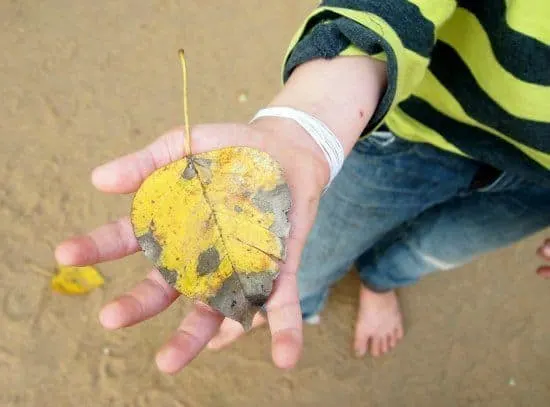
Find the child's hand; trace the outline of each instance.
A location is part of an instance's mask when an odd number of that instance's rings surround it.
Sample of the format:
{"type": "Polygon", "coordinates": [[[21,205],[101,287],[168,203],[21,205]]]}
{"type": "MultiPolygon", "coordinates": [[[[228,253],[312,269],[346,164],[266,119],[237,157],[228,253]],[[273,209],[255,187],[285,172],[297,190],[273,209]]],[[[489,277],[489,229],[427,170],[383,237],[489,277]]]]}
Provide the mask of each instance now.
{"type": "MultiPolygon", "coordinates": [[[[550,239],[548,239],[542,244],[544,245],[540,246],[537,252],[538,253],[540,257],[547,261],[550,261],[550,239]]],[[[550,278],[550,266],[546,265],[547,266],[541,266],[537,271],[537,273],[541,276],[545,278],[550,278]]]]}
{"type": "MultiPolygon", "coordinates": [[[[225,124],[198,126],[192,133],[193,153],[199,153],[229,146],[248,146],[265,151],[278,161],[284,170],[292,197],[292,208],[290,212],[291,232],[287,242],[287,261],[282,265],[271,296],[267,303],[267,315],[272,335],[272,356],[277,367],[286,368],[294,366],[298,360],[302,345],[302,322],[298,296],[296,275],[302,250],[316,215],[319,198],[329,179],[328,164],[320,147],[299,125],[290,120],[274,118],[261,118],[251,125],[225,124]]],[[[386,80],[386,64],[366,57],[338,57],[329,61],[321,59],[311,61],[299,66],[281,91],[272,101],[272,105],[295,107],[314,115],[325,123],[340,138],[347,156],[369,121],[385,88],[386,80]]],[[[92,176],[93,184],[102,191],[113,193],[131,193],[136,191],[144,180],[155,170],[183,157],[184,138],[182,129],[168,133],[143,150],[117,159],[95,170],[92,176]]],[[[61,244],[55,252],[58,263],[70,265],[86,265],[121,258],[139,251],[129,219],[125,217],[116,222],[105,225],[83,236],[73,238],[61,244]]],[[[164,310],[178,297],[178,293],[165,282],[158,271],[152,270],[146,279],[130,291],[104,307],[100,315],[100,322],[109,330],[136,324],[152,317],[164,310]]],[[[204,304],[198,304],[182,322],[175,335],[157,355],[157,363],[161,371],[175,373],[191,361],[215,335],[223,319],[222,315],[204,304]]]]}
{"type": "MultiPolygon", "coordinates": [[[[293,205],[290,213],[291,233],[287,243],[287,262],[281,265],[279,276],[275,283],[273,293],[267,304],[267,314],[272,335],[272,354],[275,364],[282,368],[292,367],[298,360],[302,345],[302,321],[298,298],[296,275],[301,252],[315,216],[321,192],[328,179],[328,166],[321,151],[311,138],[296,125],[276,119],[260,119],[253,125],[221,124],[199,126],[192,131],[192,143],[194,154],[234,145],[250,146],[266,151],[278,160],[285,172],[286,178],[291,190],[293,205]]],[[[117,159],[96,169],[92,176],[92,182],[101,191],[111,193],[131,193],[137,190],[146,177],[155,170],[183,157],[183,130],[175,130],[163,136],[144,149],[117,159]]],[[[84,236],[75,237],[60,244],[56,251],[56,257],[59,263],[69,265],[87,265],[121,258],[139,251],[128,216],[115,222],[105,225],[84,236]]],[[[141,283],[103,308],[100,315],[101,324],[108,329],[115,329],[132,325],[152,317],[169,307],[179,294],[165,282],[157,270],[152,270],[141,283]]],[[[223,319],[223,315],[204,304],[197,304],[182,322],[174,336],[157,355],[157,363],[160,370],[170,373],[178,372],[197,355],[216,333],[223,319]]]]}

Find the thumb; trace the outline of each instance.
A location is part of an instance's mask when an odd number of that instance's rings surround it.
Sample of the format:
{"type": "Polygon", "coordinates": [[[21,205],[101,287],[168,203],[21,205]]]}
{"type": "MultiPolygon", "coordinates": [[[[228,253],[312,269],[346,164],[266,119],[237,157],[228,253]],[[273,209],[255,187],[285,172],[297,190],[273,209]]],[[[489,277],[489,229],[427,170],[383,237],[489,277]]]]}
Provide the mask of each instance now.
{"type": "MultiPolygon", "coordinates": [[[[185,133],[183,128],[179,127],[168,132],[144,148],[113,160],[94,169],[92,173],[92,183],[99,190],[109,193],[130,193],[135,192],[147,177],[156,170],[172,162],[182,158],[185,154],[184,149],[185,133]]],[[[191,149],[193,153],[200,153],[234,145],[245,145],[258,148],[262,148],[261,137],[255,137],[248,126],[243,124],[208,124],[194,127],[191,133],[191,149]]]]}

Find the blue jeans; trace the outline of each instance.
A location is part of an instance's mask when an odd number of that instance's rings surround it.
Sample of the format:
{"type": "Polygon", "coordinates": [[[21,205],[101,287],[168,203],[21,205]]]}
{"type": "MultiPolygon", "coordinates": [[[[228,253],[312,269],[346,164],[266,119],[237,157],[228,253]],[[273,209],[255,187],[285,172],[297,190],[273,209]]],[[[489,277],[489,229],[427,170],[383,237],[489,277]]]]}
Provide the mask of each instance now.
{"type": "Polygon", "coordinates": [[[485,186],[476,186],[476,182],[484,167],[481,163],[446,152],[427,144],[413,143],[397,137],[388,132],[378,132],[357,143],[347,159],[341,172],[321,200],[318,215],[304,250],[298,275],[302,313],[305,318],[321,312],[331,286],[348,272],[355,262],[362,283],[374,291],[383,292],[416,282],[423,276],[437,270],[451,269],[470,261],[481,254],[513,243],[550,225],[550,189],[544,188],[507,173],[496,174],[485,186]]]}

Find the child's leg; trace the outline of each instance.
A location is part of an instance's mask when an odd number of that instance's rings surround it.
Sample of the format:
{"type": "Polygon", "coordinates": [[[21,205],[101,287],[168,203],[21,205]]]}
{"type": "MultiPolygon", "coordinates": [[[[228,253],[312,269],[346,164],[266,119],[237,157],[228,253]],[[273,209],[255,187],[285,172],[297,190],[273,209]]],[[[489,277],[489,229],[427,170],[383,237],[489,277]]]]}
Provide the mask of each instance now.
{"type": "Polygon", "coordinates": [[[550,190],[527,183],[505,173],[490,188],[458,197],[430,209],[423,213],[416,219],[392,234],[393,239],[377,245],[360,257],[357,262],[362,281],[373,291],[382,292],[413,283],[424,275],[437,270],[451,269],[471,261],[475,257],[492,250],[509,245],[550,225],[550,190]]]}
{"type": "Polygon", "coordinates": [[[354,344],[357,353],[362,356],[369,347],[373,357],[382,354],[393,347],[402,334],[402,324],[398,301],[393,289],[416,282],[423,275],[441,269],[450,269],[465,263],[483,253],[515,242],[550,225],[550,190],[523,183],[513,177],[504,175],[484,192],[474,192],[454,199],[427,210],[412,222],[395,230],[362,255],[356,262],[363,282],[360,292],[360,302],[354,344]]]}
{"type": "Polygon", "coordinates": [[[472,162],[436,149],[428,145],[415,144],[396,138],[388,133],[373,135],[358,144],[346,161],[343,169],[320,203],[317,217],[302,255],[298,278],[302,314],[306,320],[320,312],[324,305],[330,287],[346,273],[357,258],[390,231],[429,208],[466,191],[478,167],[472,162]]]}

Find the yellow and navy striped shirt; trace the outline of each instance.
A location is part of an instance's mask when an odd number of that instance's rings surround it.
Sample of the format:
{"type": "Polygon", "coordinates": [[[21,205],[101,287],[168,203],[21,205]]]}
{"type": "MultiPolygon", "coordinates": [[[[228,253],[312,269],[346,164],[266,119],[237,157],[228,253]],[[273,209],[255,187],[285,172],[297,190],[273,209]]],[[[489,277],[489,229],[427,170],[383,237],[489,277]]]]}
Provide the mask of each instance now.
{"type": "Polygon", "coordinates": [[[284,62],[283,80],[287,80],[295,66],[315,58],[331,58],[343,55],[369,55],[387,62],[388,86],[371,121],[365,130],[364,137],[383,124],[398,136],[412,141],[430,143],[442,149],[474,159],[540,184],[550,185],[550,0],[324,0],[306,20],[292,40],[284,62]]]}

